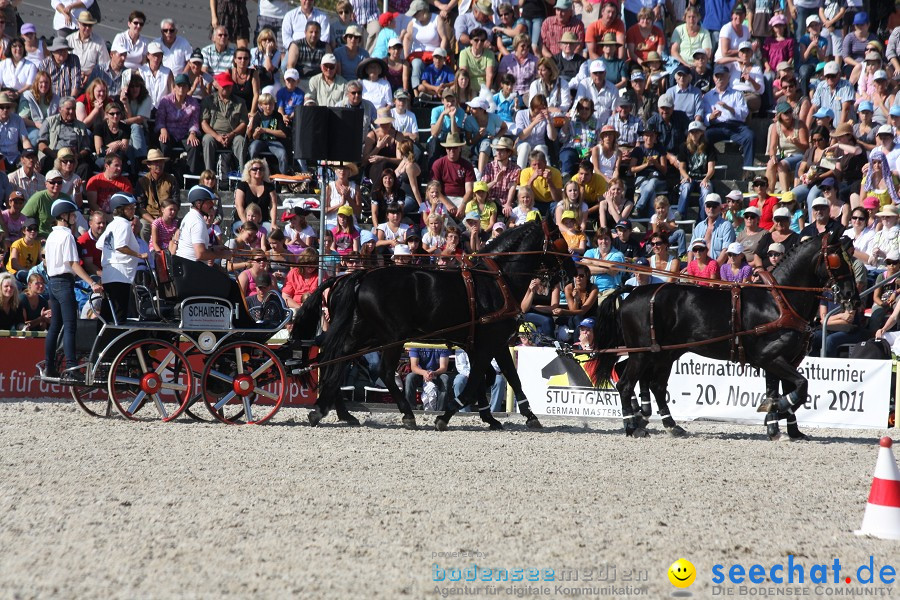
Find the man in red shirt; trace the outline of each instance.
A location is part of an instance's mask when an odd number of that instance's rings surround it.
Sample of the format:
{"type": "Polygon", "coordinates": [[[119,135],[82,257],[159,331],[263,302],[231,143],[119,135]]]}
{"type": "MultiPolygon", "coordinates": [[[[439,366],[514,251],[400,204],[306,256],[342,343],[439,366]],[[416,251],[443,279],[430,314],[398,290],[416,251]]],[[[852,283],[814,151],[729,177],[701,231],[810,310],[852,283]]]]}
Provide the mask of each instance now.
{"type": "Polygon", "coordinates": [[[446,155],[435,161],[432,167],[432,179],[441,183],[444,194],[457,208],[456,216],[460,218],[464,217],[466,204],[472,199],[474,183],[476,179],[474,169],[471,163],[461,158],[462,147],[466,145],[461,134],[450,132],[445,142],[441,144],[446,150],[446,155]]]}
{"type": "Polygon", "coordinates": [[[106,213],[99,211],[93,211],[90,217],[89,228],[77,240],[78,249],[82,265],[89,275],[102,276],[101,262],[102,256],[102,250],[96,246],[96,242],[105,229],[106,225],[106,213]]]}
{"type": "Polygon", "coordinates": [[[540,36],[542,47],[542,56],[550,58],[561,51],[560,42],[563,33],[572,32],[581,44],[585,39],[585,29],[581,20],[574,17],[573,5],[572,0],[557,0],[554,6],[555,10],[555,15],[549,17],[542,23],[540,36]]]}
{"type": "Polygon", "coordinates": [[[121,175],[123,160],[118,154],[113,153],[107,155],[104,162],[104,171],[90,178],[86,185],[86,196],[91,210],[101,210],[106,213],[110,213],[108,201],[113,194],[120,192],[133,194],[133,187],[131,182],[128,178],[121,175]]]}
{"type": "Polygon", "coordinates": [[[616,58],[624,60],[626,31],[624,23],[619,16],[618,5],[614,2],[604,2],[600,10],[600,18],[588,26],[585,35],[585,39],[590,59],[594,60],[602,57],[602,50],[599,44],[607,33],[614,33],[618,45],[616,58]]]}

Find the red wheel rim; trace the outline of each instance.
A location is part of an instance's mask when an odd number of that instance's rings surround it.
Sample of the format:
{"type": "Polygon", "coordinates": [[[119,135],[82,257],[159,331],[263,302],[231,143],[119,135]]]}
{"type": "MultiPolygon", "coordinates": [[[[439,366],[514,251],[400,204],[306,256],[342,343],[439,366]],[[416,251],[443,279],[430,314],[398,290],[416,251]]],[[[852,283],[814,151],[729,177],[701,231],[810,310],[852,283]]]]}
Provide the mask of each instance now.
{"type": "Polygon", "coordinates": [[[175,419],[184,411],[191,397],[194,386],[194,376],[183,353],[171,343],[160,340],[143,340],[127,346],[116,358],[111,365],[107,382],[109,396],[123,416],[132,420],[161,420],[165,422],[175,419]]]}
{"type": "Polygon", "coordinates": [[[276,355],[267,346],[254,342],[239,342],[224,346],[212,354],[206,362],[201,379],[201,390],[208,409],[215,418],[227,424],[260,424],[272,418],[277,412],[284,400],[287,390],[287,376],[283,365],[276,355]]]}

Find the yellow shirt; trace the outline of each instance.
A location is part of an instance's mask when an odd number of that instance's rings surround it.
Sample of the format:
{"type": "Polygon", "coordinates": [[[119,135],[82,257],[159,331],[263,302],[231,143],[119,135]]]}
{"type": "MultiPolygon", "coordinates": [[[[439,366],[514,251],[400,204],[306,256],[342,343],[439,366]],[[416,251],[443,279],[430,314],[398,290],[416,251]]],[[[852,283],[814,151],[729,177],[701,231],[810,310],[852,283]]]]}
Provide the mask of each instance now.
{"type": "MultiPolygon", "coordinates": [[[[26,243],[25,238],[21,238],[12,243],[10,250],[17,249],[18,253],[18,261],[23,270],[29,270],[40,262],[41,246],[40,239],[35,239],[30,245],[26,243]]],[[[11,274],[15,275],[17,271],[13,266],[10,260],[7,265],[7,269],[11,274]]]]}
{"type": "MultiPolygon", "coordinates": [[[[589,205],[597,204],[603,197],[608,188],[607,180],[600,173],[593,173],[590,180],[586,181],[583,187],[583,201],[589,205]]],[[[577,174],[570,179],[577,182],[577,174]]]]}
{"type": "Polygon", "coordinates": [[[497,205],[492,201],[486,202],[483,209],[479,209],[478,202],[475,200],[471,200],[466,204],[465,211],[467,213],[473,211],[479,212],[480,216],[480,226],[483,231],[489,231],[491,228],[491,217],[498,212],[497,205]]]}
{"type": "MultiPolygon", "coordinates": [[[[547,181],[544,177],[539,177],[533,182],[532,186],[535,196],[535,202],[545,203],[549,203],[553,201],[550,191],[550,187],[547,181]]],[[[556,168],[548,166],[547,169],[551,175],[551,180],[555,188],[562,190],[563,184],[561,172],[556,168]]],[[[521,171],[520,175],[519,184],[528,186],[532,175],[533,169],[529,166],[521,171]]]]}

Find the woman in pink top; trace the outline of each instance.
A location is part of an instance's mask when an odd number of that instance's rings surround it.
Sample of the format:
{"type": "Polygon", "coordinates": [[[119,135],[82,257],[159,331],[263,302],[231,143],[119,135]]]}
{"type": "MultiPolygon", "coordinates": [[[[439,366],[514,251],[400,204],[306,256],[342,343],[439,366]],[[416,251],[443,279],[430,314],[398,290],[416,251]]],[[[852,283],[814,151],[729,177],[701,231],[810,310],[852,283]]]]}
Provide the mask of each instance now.
{"type": "Polygon", "coordinates": [[[781,14],[777,14],[768,21],[774,31],[774,35],[767,38],[763,43],[762,55],[765,61],[764,70],[770,81],[775,78],[777,65],[782,62],[793,64],[796,51],[796,40],[788,34],[786,17],[781,14]]]}
{"type": "MultiPolygon", "coordinates": [[[[691,250],[695,257],[688,265],[685,274],[695,277],[706,279],[715,280],[719,280],[719,267],[718,263],[710,258],[708,251],[708,246],[704,240],[698,239],[692,243],[691,250]]],[[[702,282],[693,282],[702,285],[709,285],[708,283],[702,282]]]]}

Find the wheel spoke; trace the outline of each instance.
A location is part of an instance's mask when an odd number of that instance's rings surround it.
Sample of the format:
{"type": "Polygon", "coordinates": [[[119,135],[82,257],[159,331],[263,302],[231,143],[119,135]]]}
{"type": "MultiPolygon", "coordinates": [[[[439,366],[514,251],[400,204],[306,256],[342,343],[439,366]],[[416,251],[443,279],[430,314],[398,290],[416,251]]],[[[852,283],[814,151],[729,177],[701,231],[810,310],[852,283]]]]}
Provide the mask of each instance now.
{"type": "Polygon", "coordinates": [[[242,352],[240,346],[235,346],[235,353],[237,373],[239,375],[244,373],[244,368],[242,352]]]}
{"type": "Polygon", "coordinates": [[[215,404],[214,408],[217,410],[221,410],[223,406],[236,396],[236,393],[233,391],[231,391],[223,397],[219,402],[215,404]]]}
{"type": "Polygon", "coordinates": [[[155,372],[160,375],[164,372],[168,365],[168,364],[172,362],[176,357],[175,353],[171,352],[165,357],[165,359],[161,361],[159,365],[156,369],[155,372]]]}
{"type": "Polygon", "coordinates": [[[115,380],[117,384],[125,384],[139,386],[141,382],[139,379],[132,378],[128,377],[124,377],[116,376],[115,380]]]}
{"type": "Polygon", "coordinates": [[[209,375],[216,378],[231,384],[234,382],[234,378],[230,377],[230,376],[215,370],[210,370],[209,375]]]}
{"type": "Polygon", "coordinates": [[[128,413],[133,415],[140,407],[144,400],[146,396],[145,392],[141,391],[136,395],[134,400],[128,409],[128,413]]]}
{"type": "Polygon", "coordinates": [[[253,421],[250,398],[249,396],[245,396],[242,398],[246,420],[249,423],[253,421]]]}
{"type": "Polygon", "coordinates": [[[276,401],[278,397],[278,394],[274,394],[263,389],[264,388],[255,387],[253,391],[256,394],[267,398],[271,400],[276,401]]]}
{"type": "Polygon", "coordinates": [[[142,348],[138,346],[135,349],[135,353],[138,359],[139,364],[142,370],[142,373],[146,373],[149,372],[143,352],[142,348]]]}
{"type": "Polygon", "coordinates": [[[160,384],[160,388],[164,389],[180,391],[185,391],[188,389],[188,385],[173,382],[165,382],[160,384]]]}
{"type": "Polygon", "coordinates": [[[261,366],[255,371],[251,375],[254,380],[258,379],[261,374],[272,366],[274,362],[272,359],[269,359],[261,366]]]}
{"type": "Polygon", "coordinates": [[[160,394],[151,394],[151,397],[155,403],[157,410],[162,418],[165,419],[169,416],[159,395],[160,394]]]}

